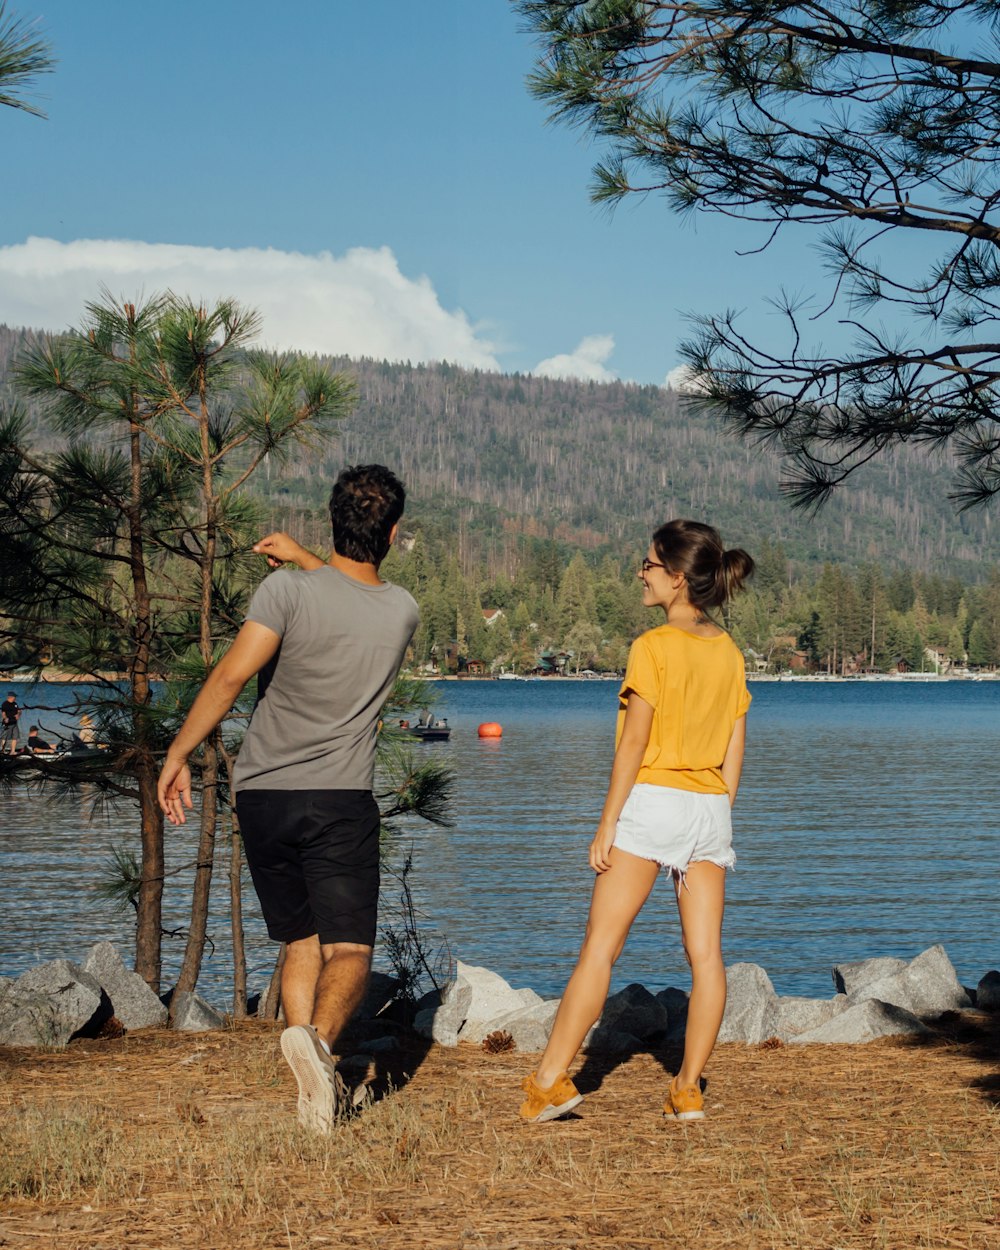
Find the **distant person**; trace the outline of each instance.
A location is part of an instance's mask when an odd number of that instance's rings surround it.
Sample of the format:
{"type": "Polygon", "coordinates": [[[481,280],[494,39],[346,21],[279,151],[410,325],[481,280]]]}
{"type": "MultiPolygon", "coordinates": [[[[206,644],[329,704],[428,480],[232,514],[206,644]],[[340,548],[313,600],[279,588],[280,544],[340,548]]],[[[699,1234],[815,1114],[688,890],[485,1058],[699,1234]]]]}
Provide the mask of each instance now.
{"type": "Polygon", "coordinates": [[[18,723],[21,711],[14,693],[10,692],[4,701],[0,705],[0,754],[6,746],[9,754],[13,755],[17,750],[18,723]]]}
{"type": "Polygon", "coordinates": [[[746,687],[743,657],[729,635],[708,616],[739,590],[755,565],[742,549],[724,551],[716,529],[701,523],[674,519],[656,530],[640,571],[644,606],[662,608],[667,622],[642,634],[632,646],[621,691],[616,750],[604,808],[588,857],[596,876],[585,938],[537,1071],[525,1078],[521,1118],[538,1123],[565,1115],[583,1100],[567,1072],[586,1035],[603,1010],[613,969],[633,922],[650,893],[662,866],[671,874],[676,890],[684,947],[693,974],[683,1060],[668,1089],[664,1113],[680,1121],[704,1118],[701,1076],[716,1041],[726,1002],[726,978],[721,948],[726,869],[734,864],[730,812],[741,776],[749,695],[746,687]]]}
{"type": "Polygon", "coordinates": [[[43,754],[52,753],[56,750],[49,742],[41,738],[38,733],[38,726],[32,725],[29,728],[29,734],[26,742],[26,746],[29,752],[33,754],[43,754]]]}
{"type": "Polygon", "coordinates": [[[345,468],[334,485],[330,501],[334,552],[327,565],[282,533],[271,534],[253,547],[274,565],[292,559],[301,569],[270,575],[255,592],[238,637],[210,674],[167,754],[158,787],[161,806],[172,824],[185,823],[184,809],[192,807],[189,756],[225,717],[249,679],[259,673],[259,697],[234,770],[236,808],[250,870],[271,939],[287,944],[280,992],[286,1023],[280,1045],[299,1085],[299,1122],[313,1130],[328,1132],[336,1118],[338,1079],[330,1051],[364,995],[370,969],[378,902],[380,812],[372,793],[376,740],[381,711],[418,622],[417,606],[408,592],[381,579],[378,570],[395,537],[405,498],[403,484],[383,465],[345,468]]]}
{"type": "Polygon", "coordinates": [[[87,714],[83,714],[80,719],[80,727],[76,736],[80,744],[85,747],[89,748],[94,745],[95,739],[93,724],[93,719],[87,714]]]}

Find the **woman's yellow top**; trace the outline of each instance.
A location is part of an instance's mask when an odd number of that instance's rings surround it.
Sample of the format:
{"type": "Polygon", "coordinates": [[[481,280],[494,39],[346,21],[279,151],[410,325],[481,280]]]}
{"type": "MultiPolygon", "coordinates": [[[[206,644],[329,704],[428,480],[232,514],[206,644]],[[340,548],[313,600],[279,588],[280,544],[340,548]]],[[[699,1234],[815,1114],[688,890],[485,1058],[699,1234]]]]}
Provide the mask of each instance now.
{"type": "Polygon", "coordinates": [[[620,741],[629,692],[634,692],[655,708],[651,732],[636,781],[704,793],[728,793],[720,771],[737,719],[746,713],[752,699],[747,689],[743,656],[727,632],[706,638],[666,624],[643,633],[631,646],[625,677],[620,690],[616,744],[620,741]]]}

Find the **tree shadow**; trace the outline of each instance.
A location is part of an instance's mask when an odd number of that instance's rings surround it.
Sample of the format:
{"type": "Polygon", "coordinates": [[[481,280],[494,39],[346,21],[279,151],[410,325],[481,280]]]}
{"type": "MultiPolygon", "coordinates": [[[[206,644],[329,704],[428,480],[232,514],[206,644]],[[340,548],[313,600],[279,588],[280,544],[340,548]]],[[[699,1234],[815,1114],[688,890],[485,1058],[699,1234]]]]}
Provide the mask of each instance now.
{"type": "Polygon", "coordinates": [[[939,1016],[923,1020],[928,1029],[927,1033],[908,1036],[902,1042],[913,1049],[938,1048],[955,1048],[965,1057],[993,1068],[970,1082],[970,1088],[978,1092],[993,1106],[1000,1107],[1000,1013],[949,1011],[939,1016]]]}

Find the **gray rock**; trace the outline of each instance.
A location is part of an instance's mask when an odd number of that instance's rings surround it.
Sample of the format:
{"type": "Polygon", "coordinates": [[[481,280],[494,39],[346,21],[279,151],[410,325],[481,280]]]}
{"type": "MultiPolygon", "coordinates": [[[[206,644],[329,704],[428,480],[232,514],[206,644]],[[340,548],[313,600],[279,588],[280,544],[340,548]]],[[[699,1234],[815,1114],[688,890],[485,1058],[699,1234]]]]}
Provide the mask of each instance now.
{"type": "Polygon", "coordinates": [[[668,1011],[669,1023],[666,1038],[667,1042],[674,1044],[682,1042],[685,1035],[689,996],[686,992],[674,987],[668,987],[655,995],[656,1000],[668,1011]]]}
{"type": "Polygon", "coordinates": [[[852,1002],[875,999],[901,1008],[917,1016],[934,1016],[946,1011],[967,1008],[971,1005],[969,997],[958,981],[956,973],[942,946],[935,945],[917,956],[901,970],[868,983],[851,995],[852,1002]]]}
{"type": "Polygon", "coordinates": [[[1000,971],[991,970],[979,981],[976,991],[976,1006],[981,1010],[991,1012],[1000,1011],[1000,971]]]}
{"type": "Polygon", "coordinates": [[[423,1037],[444,1046],[453,1047],[458,1045],[458,1033],[464,1020],[456,1011],[445,1006],[423,1008],[415,1014],[413,1025],[414,1031],[423,1037]]]}
{"type": "Polygon", "coordinates": [[[846,995],[839,994],[830,999],[817,999],[779,996],[777,1000],[777,1016],[774,1035],[784,1041],[789,1041],[798,1035],[820,1027],[851,1006],[850,1002],[846,995]]]}
{"type": "Polygon", "coordinates": [[[913,1014],[898,1006],[873,999],[867,999],[853,1005],[818,1027],[796,1035],[788,1040],[793,1044],[834,1043],[866,1043],[880,1037],[902,1035],[922,1034],[928,1031],[925,1025],[913,1014]]]}
{"type": "Polygon", "coordinates": [[[538,995],[529,990],[514,990],[503,978],[487,969],[465,964],[459,960],[457,967],[456,986],[461,987],[468,986],[471,992],[464,1023],[459,1031],[459,1040],[480,1043],[486,1035],[494,1030],[493,1022],[501,1016],[541,1001],[538,995]]]}
{"type": "Polygon", "coordinates": [[[129,1030],[163,1026],[167,1019],[167,1009],[142,977],[126,968],[115,947],[109,941],[94,944],[87,956],[82,969],[96,980],[109,998],[114,1014],[124,1027],[129,1030]]]}
{"type": "Polygon", "coordinates": [[[835,965],[832,970],[833,981],[837,992],[853,998],[866,986],[902,971],[906,966],[906,960],[893,957],[876,957],[858,961],[835,965]]]}
{"type": "Polygon", "coordinates": [[[633,983],[621,991],[609,997],[598,1023],[600,1027],[614,1028],[631,1034],[644,1041],[664,1035],[668,1032],[670,1021],[669,1009],[661,1000],[640,984],[633,983]]]}
{"type": "Polygon", "coordinates": [[[635,1035],[610,1027],[604,1028],[597,1024],[588,1034],[583,1043],[583,1047],[587,1052],[591,1051],[618,1054],[631,1053],[642,1049],[642,1042],[635,1035]]]}
{"type": "Polygon", "coordinates": [[[171,1001],[172,1027],[177,1030],[194,1032],[207,1031],[224,1027],[225,1021],[223,1016],[195,993],[176,991],[171,1001]]]}
{"type": "Polygon", "coordinates": [[[433,991],[418,1001],[413,1028],[419,1035],[445,1046],[457,1046],[459,1032],[465,1021],[473,995],[473,988],[459,976],[440,991],[433,991]],[[429,1005],[421,1007],[421,1003],[426,1001],[429,1005]]]}
{"type": "Polygon", "coordinates": [[[748,1044],[757,1044],[776,1035],[778,1020],[778,1001],[772,984],[765,970],[758,965],[747,963],[738,963],[726,968],[727,986],[727,1000],[725,1012],[718,1038],[719,1042],[744,1042],[748,1044]]]}
{"type": "Polygon", "coordinates": [[[524,1007],[495,1019],[489,1032],[502,1031],[509,1033],[513,1040],[517,1051],[528,1053],[539,1052],[545,1049],[559,1005],[559,1000],[540,1001],[536,1004],[524,1007]]]}
{"type": "Polygon", "coordinates": [[[15,1046],[62,1046],[98,1019],[110,1017],[110,1005],[105,998],[103,1012],[101,987],[95,979],[67,960],[56,960],[38,966],[26,972],[13,983],[8,978],[0,989],[0,1044],[15,1046]]]}

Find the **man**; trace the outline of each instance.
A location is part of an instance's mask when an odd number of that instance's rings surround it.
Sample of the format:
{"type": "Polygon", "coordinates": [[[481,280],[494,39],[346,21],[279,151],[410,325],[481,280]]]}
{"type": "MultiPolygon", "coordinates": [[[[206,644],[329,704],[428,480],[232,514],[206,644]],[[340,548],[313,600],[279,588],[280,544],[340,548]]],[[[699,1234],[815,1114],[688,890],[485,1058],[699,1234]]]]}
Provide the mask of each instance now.
{"type": "Polygon", "coordinates": [[[10,692],[7,697],[0,705],[0,754],[7,745],[10,755],[15,754],[17,746],[17,728],[21,710],[18,704],[14,693],[10,692]]]}
{"type": "Polygon", "coordinates": [[[372,793],[376,739],[381,711],[418,622],[416,603],[405,590],[382,581],[377,570],[394,540],[405,499],[403,486],[384,465],[347,468],[336,480],[330,502],[334,552],[327,565],[282,534],[270,535],[255,546],[274,566],[291,558],[302,568],[270,575],[254,594],[241,630],[202,688],[169,751],[159,781],[160,804],[172,824],[183,823],[191,802],[188,757],[227,714],[249,678],[260,673],[258,701],[235,768],[236,807],[249,866],[271,938],[287,945],[280,990],[286,1023],[281,1049],[299,1084],[299,1122],[317,1131],[328,1132],[337,1114],[337,1077],[330,1050],[364,995],[371,963],[379,883],[379,812],[372,793]]]}
{"type": "Polygon", "coordinates": [[[49,754],[54,753],[55,749],[48,741],[40,738],[38,731],[38,726],[32,724],[29,728],[29,733],[26,744],[28,751],[32,754],[49,754]]]}

